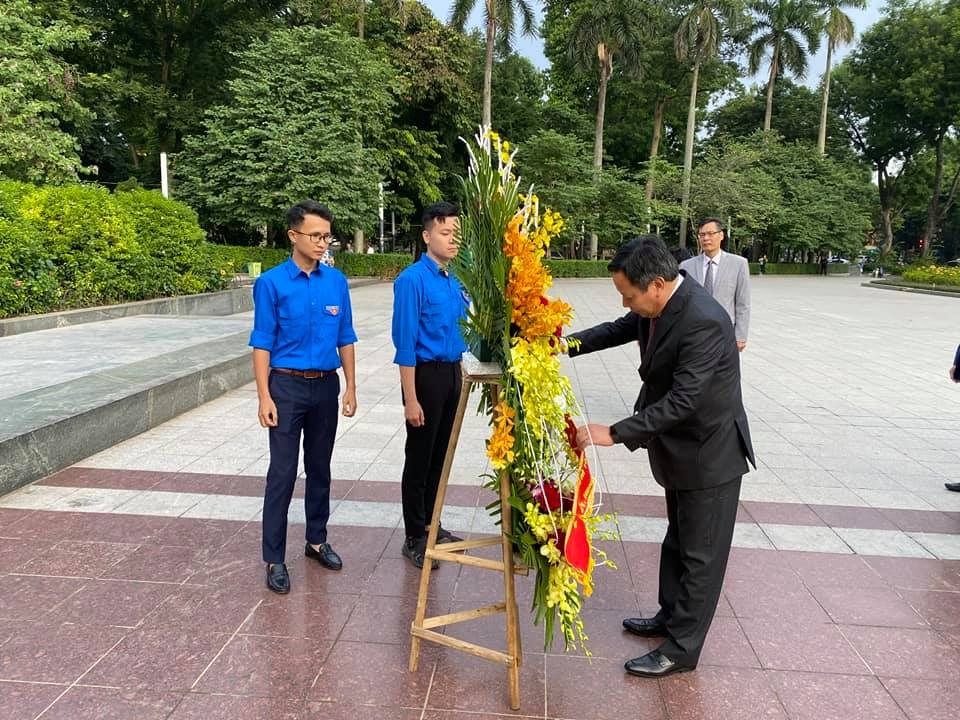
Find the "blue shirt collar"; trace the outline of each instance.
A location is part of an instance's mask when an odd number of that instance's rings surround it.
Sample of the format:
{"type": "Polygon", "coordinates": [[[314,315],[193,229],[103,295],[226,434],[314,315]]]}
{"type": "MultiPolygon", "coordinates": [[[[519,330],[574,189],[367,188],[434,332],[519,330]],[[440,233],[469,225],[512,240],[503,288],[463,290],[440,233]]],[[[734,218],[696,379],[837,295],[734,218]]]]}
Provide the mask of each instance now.
{"type": "MultiPolygon", "coordinates": [[[[424,263],[430,270],[434,276],[440,276],[444,272],[437,262],[430,257],[425,251],[421,256],[420,261],[424,263]]],[[[445,275],[449,275],[449,270],[447,270],[445,275]]]]}
{"type": "MultiPolygon", "coordinates": [[[[291,280],[302,273],[306,275],[306,274],[294,261],[291,254],[284,266],[287,274],[291,280]]],[[[323,263],[318,262],[316,267],[312,272],[322,273],[323,263]]]]}

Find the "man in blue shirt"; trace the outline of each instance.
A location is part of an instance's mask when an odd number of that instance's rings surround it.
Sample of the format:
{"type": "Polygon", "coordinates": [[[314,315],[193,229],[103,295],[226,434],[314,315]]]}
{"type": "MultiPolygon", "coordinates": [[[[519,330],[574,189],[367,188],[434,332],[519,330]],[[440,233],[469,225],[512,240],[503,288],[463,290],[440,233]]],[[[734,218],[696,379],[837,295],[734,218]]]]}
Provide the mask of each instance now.
{"type": "Polygon", "coordinates": [[[286,262],[260,275],[254,287],[254,327],[248,344],[253,348],[253,365],[259,401],[259,423],[269,429],[270,463],[267,474],[262,519],[262,555],[267,567],[267,586],[273,591],[285,595],[291,588],[285,561],[287,517],[296,479],[301,435],[304,450],[306,538],[305,555],[332,570],[340,570],[343,562],[327,541],[331,479],[330,463],[338,421],[337,404],[341,383],[336,369],[342,367],[346,385],[342,400],[342,415],[350,417],[356,412],[354,333],[347,279],[342,272],[320,263],[331,241],[332,212],[315,201],[304,200],[285,212],[292,254],[286,262]]]}
{"type": "MultiPolygon", "coordinates": [[[[431,522],[441,473],[456,411],[461,383],[461,357],[466,348],[460,329],[460,321],[466,314],[467,302],[462,286],[446,267],[458,251],[456,236],[459,225],[459,209],[451,203],[439,202],[426,208],[423,217],[423,239],[427,248],[418,261],[401,272],[394,284],[392,336],[396,351],[394,361],[399,367],[407,435],[401,489],[406,538],[402,552],[416,568],[423,568],[428,528],[431,522]]],[[[438,542],[451,542],[460,540],[441,527],[438,542]]]]}

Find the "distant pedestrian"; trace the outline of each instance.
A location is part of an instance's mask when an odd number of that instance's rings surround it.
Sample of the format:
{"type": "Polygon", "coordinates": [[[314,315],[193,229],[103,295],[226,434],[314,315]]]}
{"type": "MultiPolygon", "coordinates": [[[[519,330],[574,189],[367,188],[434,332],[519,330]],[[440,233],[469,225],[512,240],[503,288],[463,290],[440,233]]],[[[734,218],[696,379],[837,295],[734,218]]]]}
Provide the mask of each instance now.
{"type": "Polygon", "coordinates": [[[759,274],[764,276],[767,262],[767,258],[766,255],[762,255],[759,259],[759,274]]]}
{"type": "Polygon", "coordinates": [[[827,274],[828,259],[826,255],[821,255],[820,258],[819,271],[819,275],[826,276],[827,274]]]}
{"type": "Polygon", "coordinates": [[[253,350],[253,367],[259,401],[258,417],[260,425],[269,429],[270,460],[266,478],[262,517],[262,552],[268,589],[283,595],[291,590],[285,560],[288,512],[296,481],[301,440],[305,473],[305,555],[331,570],[341,570],[342,560],[327,541],[327,522],[330,514],[331,458],[338,424],[337,407],[341,384],[337,370],[342,367],[346,385],[342,400],[342,415],[352,417],[356,410],[354,332],[347,278],[338,270],[325,266],[321,260],[329,247],[333,217],[328,207],[307,199],[288,209],[286,217],[292,254],[286,262],[260,275],[254,287],[254,324],[249,343],[253,350]]]}

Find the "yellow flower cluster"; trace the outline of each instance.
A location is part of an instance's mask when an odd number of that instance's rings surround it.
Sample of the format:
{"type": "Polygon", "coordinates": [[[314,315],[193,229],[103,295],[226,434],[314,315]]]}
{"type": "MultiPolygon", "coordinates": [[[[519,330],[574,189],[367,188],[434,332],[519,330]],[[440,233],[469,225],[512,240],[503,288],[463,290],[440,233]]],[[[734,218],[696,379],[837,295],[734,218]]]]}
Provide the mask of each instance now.
{"type": "Polygon", "coordinates": [[[487,444],[487,454],[494,469],[501,470],[513,462],[514,458],[513,448],[515,440],[513,434],[513,430],[515,422],[515,410],[507,404],[505,400],[501,400],[494,409],[494,430],[487,444]]]}

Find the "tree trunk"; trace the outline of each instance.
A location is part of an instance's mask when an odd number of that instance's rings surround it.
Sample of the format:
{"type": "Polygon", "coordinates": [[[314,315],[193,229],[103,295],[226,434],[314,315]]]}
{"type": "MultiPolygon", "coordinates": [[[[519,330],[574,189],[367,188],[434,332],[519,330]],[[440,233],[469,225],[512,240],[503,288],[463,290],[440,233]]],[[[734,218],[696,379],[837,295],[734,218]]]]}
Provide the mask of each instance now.
{"type": "Polygon", "coordinates": [[[495,8],[492,0],[487,0],[487,12],[488,16],[486,30],[486,52],[484,70],[484,80],[482,102],[482,125],[487,128],[491,127],[492,118],[491,107],[492,74],[496,28],[495,8]]]}
{"type": "Polygon", "coordinates": [[[935,170],[932,194],[928,207],[924,246],[922,255],[925,259],[931,255],[933,243],[938,231],[941,219],[940,206],[940,198],[942,187],[944,152],[944,133],[940,133],[935,146],[935,170]]]}
{"type": "Polygon", "coordinates": [[[820,124],[818,138],[818,150],[821,155],[825,155],[826,128],[827,122],[830,85],[832,57],[833,49],[833,41],[831,38],[828,43],[824,81],[820,124]]]}
{"type": "Polygon", "coordinates": [[[362,41],[365,37],[365,10],[366,0],[358,0],[357,4],[358,8],[358,22],[357,20],[358,38],[362,41]]]}
{"type": "Polygon", "coordinates": [[[774,85],[778,72],[779,48],[776,48],[771,59],[771,66],[766,95],[766,105],[763,129],[768,132],[771,129],[772,119],[772,109],[774,85]]]}
{"type": "MultiPolygon", "coordinates": [[[[655,167],[660,144],[666,99],[659,96],[655,102],[653,121],[653,132],[650,149],[649,158],[648,175],[645,187],[645,192],[646,210],[649,215],[654,191],[655,179],[655,167]]],[[[646,231],[650,231],[649,223],[646,231]]]]}
{"type": "MultiPolygon", "coordinates": [[[[600,73],[598,101],[595,125],[595,140],[593,160],[594,176],[594,184],[599,182],[603,161],[603,136],[605,113],[605,105],[609,78],[612,73],[612,59],[605,46],[602,42],[598,47],[598,55],[600,62],[600,73]]],[[[596,259],[598,252],[598,239],[596,233],[591,230],[590,237],[590,259],[596,259]]]]}
{"type": "Polygon", "coordinates": [[[696,106],[698,82],[700,63],[699,59],[694,63],[688,112],[685,143],[682,185],[681,210],[679,238],[679,247],[686,247],[686,239],[689,209],[689,202],[692,173],[693,152],[696,124],[696,106]]]}

